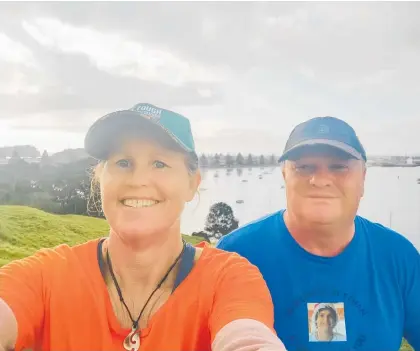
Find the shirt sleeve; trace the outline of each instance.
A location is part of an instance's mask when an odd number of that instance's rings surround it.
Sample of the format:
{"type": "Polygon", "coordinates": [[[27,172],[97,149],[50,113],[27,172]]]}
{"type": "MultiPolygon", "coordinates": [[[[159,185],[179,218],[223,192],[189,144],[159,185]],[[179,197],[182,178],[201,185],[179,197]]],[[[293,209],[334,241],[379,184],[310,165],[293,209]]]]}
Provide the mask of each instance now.
{"type": "Polygon", "coordinates": [[[420,350],[420,253],[412,246],[411,254],[407,255],[407,259],[406,263],[407,269],[407,274],[405,278],[404,305],[405,303],[405,317],[404,336],[410,344],[415,350],[420,350]]]}
{"type": "Polygon", "coordinates": [[[246,319],[240,319],[229,323],[218,332],[212,344],[212,351],[287,351],[281,340],[265,325],[258,321],[246,319]]]}
{"type": "Polygon", "coordinates": [[[44,285],[45,275],[43,271],[43,267],[45,263],[46,254],[41,251],[34,255],[23,259],[14,261],[0,268],[0,297],[11,309],[17,321],[18,329],[18,335],[14,350],[19,351],[26,348],[35,349],[36,342],[40,339],[44,317],[45,296],[44,295],[44,285]]]}
{"type": "Polygon", "coordinates": [[[249,261],[235,253],[231,253],[226,264],[219,271],[219,276],[216,284],[212,310],[209,320],[209,325],[212,341],[220,330],[230,322],[241,319],[250,319],[260,322],[266,326],[275,334],[274,327],[274,309],[270,293],[266,284],[260,272],[256,266],[252,265],[249,261]]]}

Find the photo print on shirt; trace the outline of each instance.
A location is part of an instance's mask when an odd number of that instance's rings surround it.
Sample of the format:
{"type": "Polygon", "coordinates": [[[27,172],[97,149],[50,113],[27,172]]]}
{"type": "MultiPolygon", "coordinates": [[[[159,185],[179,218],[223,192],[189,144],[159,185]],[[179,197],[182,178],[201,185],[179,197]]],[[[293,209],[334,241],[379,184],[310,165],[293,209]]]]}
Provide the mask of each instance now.
{"type": "Polygon", "coordinates": [[[328,342],[347,341],[346,330],[344,307],[344,303],[340,302],[340,303],[307,303],[308,312],[309,342],[328,342]]]}

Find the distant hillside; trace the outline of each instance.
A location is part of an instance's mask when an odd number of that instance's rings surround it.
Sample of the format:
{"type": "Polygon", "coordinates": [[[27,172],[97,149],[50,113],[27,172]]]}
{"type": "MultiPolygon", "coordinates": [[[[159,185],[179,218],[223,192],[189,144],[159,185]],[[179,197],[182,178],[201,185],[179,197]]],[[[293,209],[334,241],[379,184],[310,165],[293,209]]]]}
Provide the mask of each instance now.
{"type": "MultiPolygon", "coordinates": [[[[42,156],[43,158],[48,158],[50,163],[59,163],[61,164],[74,162],[79,160],[88,158],[88,156],[84,149],[85,148],[78,148],[74,149],[66,149],[62,151],[49,155],[47,151],[45,150],[42,156]]],[[[41,156],[41,154],[39,150],[33,146],[29,145],[17,145],[15,146],[0,147],[0,159],[9,158],[14,156],[18,156],[25,159],[39,159],[41,156]]]]}
{"type": "Polygon", "coordinates": [[[31,158],[36,158],[41,156],[41,155],[38,149],[31,145],[18,145],[14,146],[0,147],[0,158],[12,157],[15,151],[17,152],[20,157],[31,158]]]}
{"type": "Polygon", "coordinates": [[[83,148],[80,148],[76,149],[67,149],[56,153],[50,156],[50,161],[54,163],[69,163],[77,161],[88,158],[89,157],[88,155],[83,148]]]}
{"type": "MultiPolygon", "coordinates": [[[[102,236],[106,236],[108,232],[108,226],[105,220],[86,216],[68,215],[56,215],[47,213],[37,209],[23,206],[0,206],[0,267],[10,261],[15,259],[19,259],[27,256],[42,248],[54,247],[60,244],[76,245],[102,236]]],[[[195,243],[202,241],[203,239],[189,236],[183,236],[188,242],[195,243]]]]}

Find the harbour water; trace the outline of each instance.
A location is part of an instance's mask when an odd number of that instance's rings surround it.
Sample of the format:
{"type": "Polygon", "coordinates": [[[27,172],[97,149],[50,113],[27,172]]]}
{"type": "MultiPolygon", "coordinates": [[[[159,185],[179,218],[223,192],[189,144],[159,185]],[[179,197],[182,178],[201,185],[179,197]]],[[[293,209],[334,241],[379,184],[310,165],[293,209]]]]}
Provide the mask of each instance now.
{"type": "MultiPolygon", "coordinates": [[[[225,202],[233,208],[235,216],[239,221],[239,225],[243,225],[260,217],[284,208],[286,203],[283,178],[279,167],[273,168],[268,168],[219,169],[202,170],[203,179],[199,195],[190,203],[185,208],[182,219],[182,232],[189,233],[202,230],[210,207],[214,203],[221,201],[225,202]],[[241,199],[243,203],[236,202],[241,199]]],[[[420,167],[404,168],[369,167],[367,171],[364,197],[361,202],[359,210],[359,215],[392,228],[405,236],[420,250],[420,185],[416,181],[420,176],[420,167]]]]}

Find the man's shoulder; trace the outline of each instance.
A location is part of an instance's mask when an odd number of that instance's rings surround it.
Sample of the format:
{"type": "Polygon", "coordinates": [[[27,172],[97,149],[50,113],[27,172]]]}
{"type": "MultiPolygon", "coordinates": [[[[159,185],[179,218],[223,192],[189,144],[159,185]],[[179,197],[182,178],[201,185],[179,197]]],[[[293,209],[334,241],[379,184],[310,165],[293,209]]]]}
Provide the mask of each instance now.
{"type": "Polygon", "coordinates": [[[418,254],[418,250],[414,247],[413,243],[402,234],[390,228],[361,216],[357,216],[355,221],[358,221],[359,228],[363,230],[366,234],[367,241],[373,244],[370,246],[374,249],[380,250],[384,252],[395,253],[403,256],[408,253],[413,254],[418,254]]]}
{"type": "Polygon", "coordinates": [[[246,224],[226,235],[218,242],[217,247],[221,249],[228,249],[233,246],[237,247],[243,245],[251,244],[257,239],[260,243],[263,235],[265,239],[274,231],[278,231],[279,225],[283,219],[282,218],[284,210],[282,210],[272,213],[246,224]]]}

